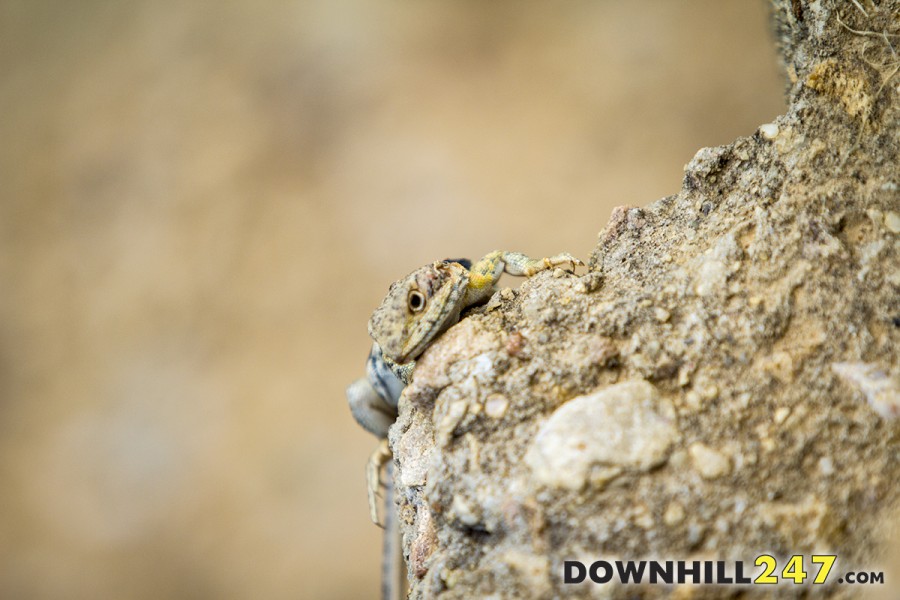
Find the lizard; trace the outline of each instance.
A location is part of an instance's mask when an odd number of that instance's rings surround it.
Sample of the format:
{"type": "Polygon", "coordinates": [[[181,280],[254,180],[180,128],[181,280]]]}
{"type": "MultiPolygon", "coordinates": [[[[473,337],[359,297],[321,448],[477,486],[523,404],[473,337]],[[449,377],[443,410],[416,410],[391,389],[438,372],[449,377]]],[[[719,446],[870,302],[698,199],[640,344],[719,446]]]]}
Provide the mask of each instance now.
{"type": "MultiPolygon", "coordinates": [[[[475,263],[465,259],[447,259],[423,266],[390,286],[386,296],[369,320],[368,331],[374,341],[366,365],[366,377],[358,379],[347,388],[346,395],[353,416],[362,427],[382,440],[367,463],[368,502],[371,520],[379,526],[376,496],[381,485],[381,472],[393,457],[386,438],[390,427],[397,418],[399,399],[404,387],[410,382],[416,360],[435,339],[460,320],[461,314],[466,308],[485,302],[495,292],[495,285],[504,272],[512,275],[530,277],[544,270],[568,264],[572,270],[585,264],[566,252],[536,260],[519,252],[495,251],[489,253],[475,263]]],[[[399,579],[399,536],[386,531],[383,561],[383,594],[386,599],[402,588],[399,579]]],[[[392,516],[390,499],[386,498],[388,516],[392,516]]],[[[394,517],[391,526],[397,528],[394,517]]]]}

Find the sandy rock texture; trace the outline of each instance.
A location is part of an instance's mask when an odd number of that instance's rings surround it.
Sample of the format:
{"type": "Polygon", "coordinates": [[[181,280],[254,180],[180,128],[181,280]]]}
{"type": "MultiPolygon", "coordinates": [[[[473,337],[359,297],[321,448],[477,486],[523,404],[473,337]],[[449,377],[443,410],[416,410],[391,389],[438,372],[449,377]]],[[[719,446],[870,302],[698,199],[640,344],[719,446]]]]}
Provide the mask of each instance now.
{"type": "MultiPolygon", "coordinates": [[[[888,556],[900,493],[900,154],[899,63],[890,42],[900,43],[900,2],[776,1],[772,8],[789,80],[788,113],[726,146],[700,149],[685,168],[681,192],[643,208],[619,207],[603,229],[586,274],[542,273],[515,291],[503,290],[452,328],[424,354],[401,403],[401,416],[392,431],[412,598],[719,597],[739,588],[563,585],[563,560],[637,559],[752,560],[758,555],[835,554],[840,557],[830,580],[851,569],[890,570],[888,556]]],[[[812,593],[807,584],[742,589],[742,593],[791,597],[812,593]]],[[[814,592],[853,598],[861,589],[833,583],[814,592]]]]}

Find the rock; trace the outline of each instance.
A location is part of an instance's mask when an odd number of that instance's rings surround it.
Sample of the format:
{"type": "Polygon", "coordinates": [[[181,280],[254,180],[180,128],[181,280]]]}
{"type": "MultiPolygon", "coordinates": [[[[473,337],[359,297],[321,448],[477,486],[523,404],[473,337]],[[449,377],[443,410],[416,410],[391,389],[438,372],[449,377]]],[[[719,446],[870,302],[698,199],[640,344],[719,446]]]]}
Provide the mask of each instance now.
{"type": "MultiPolygon", "coordinates": [[[[900,248],[896,182],[900,180],[900,106],[895,85],[884,85],[876,70],[861,67],[860,52],[877,65],[895,60],[881,38],[854,35],[836,24],[826,4],[778,2],[774,7],[786,59],[796,71],[788,111],[756,134],[727,145],[699,150],[686,168],[681,191],[641,208],[619,207],[610,218],[591,256],[588,276],[554,278],[550,273],[527,280],[513,298],[464,319],[426,351],[400,404],[400,418],[391,431],[392,442],[402,438],[397,458],[401,472],[400,506],[405,511],[407,540],[417,534],[419,518],[432,519],[438,542],[416,541],[417,554],[431,548],[421,586],[414,586],[411,598],[442,597],[557,597],[588,595],[561,583],[559,567],[564,559],[756,556],[762,548],[785,554],[837,553],[846,564],[881,565],[896,534],[883,525],[900,514],[900,466],[896,425],[900,410],[900,248]],[[803,24],[786,8],[793,4],[803,10],[803,24]]],[[[871,20],[849,9],[842,14],[858,30],[883,26],[900,8],[900,0],[886,0],[886,4],[866,5],[871,20]]],[[[619,599],[642,592],[611,586],[596,594],[619,599]]],[[[778,588],[785,598],[809,595],[809,587],[778,588]]]]}
{"type": "Polygon", "coordinates": [[[665,462],[678,433],[675,423],[674,410],[670,403],[660,398],[652,385],[645,381],[633,381],[610,386],[594,393],[572,399],[561,407],[543,424],[526,455],[526,460],[538,482],[545,485],[573,490],[580,489],[588,482],[591,468],[595,466],[632,469],[646,471],[665,462]]]}

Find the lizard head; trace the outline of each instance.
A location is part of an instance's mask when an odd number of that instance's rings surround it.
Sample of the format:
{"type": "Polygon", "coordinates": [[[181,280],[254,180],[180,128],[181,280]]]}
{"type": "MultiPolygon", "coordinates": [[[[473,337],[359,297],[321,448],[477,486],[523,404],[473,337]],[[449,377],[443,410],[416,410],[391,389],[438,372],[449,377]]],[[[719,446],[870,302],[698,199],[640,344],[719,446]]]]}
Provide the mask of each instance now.
{"type": "Polygon", "coordinates": [[[369,332],[386,356],[400,365],[416,359],[432,340],[458,320],[466,294],[469,274],[466,268],[455,262],[439,261],[420,268],[403,279],[393,283],[379,308],[375,310],[369,322],[369,332]]]}

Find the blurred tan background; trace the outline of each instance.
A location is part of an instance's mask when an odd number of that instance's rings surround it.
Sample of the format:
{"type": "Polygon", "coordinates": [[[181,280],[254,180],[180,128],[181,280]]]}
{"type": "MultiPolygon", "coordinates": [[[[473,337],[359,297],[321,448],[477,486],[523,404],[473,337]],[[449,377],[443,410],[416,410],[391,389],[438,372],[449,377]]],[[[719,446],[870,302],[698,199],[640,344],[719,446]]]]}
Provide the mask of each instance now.
{"type": "Polygon", "coordinates": [[[679,189],[682,167],[699,147],[725,143],[776,116],[783,109],[782,88],[763,1],[402,2],[387,0],[248,2],[70,2],[0,0],[0,550],[0,598],[365,598],[377,594],[380,533],[367,519],[363,466],[376,441],[356,426],[345,405],[343,387],[364,372],[367,318],[390,282],[425,262],[504,248],[540,255],[566,250],[586,258],[615,204],[645,204],[679,189]]]}

